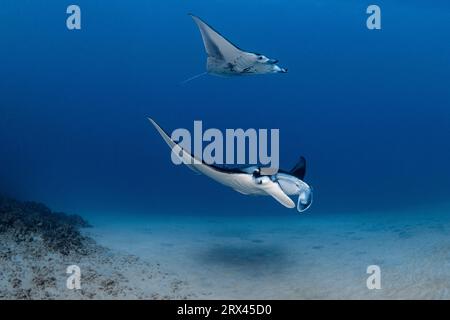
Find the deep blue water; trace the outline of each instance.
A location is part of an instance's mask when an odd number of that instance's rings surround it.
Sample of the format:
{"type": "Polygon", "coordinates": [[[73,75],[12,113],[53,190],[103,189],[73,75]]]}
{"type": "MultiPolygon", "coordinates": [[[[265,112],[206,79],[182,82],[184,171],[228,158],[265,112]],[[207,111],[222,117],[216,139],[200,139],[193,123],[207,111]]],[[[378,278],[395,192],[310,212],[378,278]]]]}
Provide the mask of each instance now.
{"type": "Polygon", "coordinates": [[[400,210],[437,206],[450,202],[450,4],[445,1],[375,1],[382,8],[382,31],[369,31],[365,26],[367,1],[236,1],[75,1],[82,9],[82,31],[68,31],[65,25],[67,3],[59,1],[21,1],[3,0],[0,11],[1,39],[0,66],[0,191],[19,198],[43,201],[56,209],[78,212],[165,214],[296,214],[268,198],[245,197],[183,167],[171,164],[169,150],[145,118],[150,115],[169,131],[180,127],[192,129],[194,120],[202,120],[206,128],[280,128],[281,167],[289,169],[301,154],[308,159],[307,182],[314,187],[315,199],[311,214],[400,210]],[[180,87],[180,81],[204,71],[206,58],[198,29],[189,16],[189,11],[198,15],[243,49],[260,52],[280,60],[280,65],[290,69],[287,74],[227,79],[205,76],[180,87]]]}

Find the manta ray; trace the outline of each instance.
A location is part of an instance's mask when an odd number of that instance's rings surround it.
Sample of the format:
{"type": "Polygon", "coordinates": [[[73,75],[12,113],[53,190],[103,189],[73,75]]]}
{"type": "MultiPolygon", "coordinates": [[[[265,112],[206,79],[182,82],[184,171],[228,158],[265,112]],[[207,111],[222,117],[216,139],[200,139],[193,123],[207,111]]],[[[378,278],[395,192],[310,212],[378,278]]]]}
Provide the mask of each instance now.
{"type": "Polygon", "coordinates": [[[292,170],[288,171],[279,170],[277,173],[273,174],[267,172],[264,167],[252,166],[237,168],[227,168],[209,164],[197,159],[185,147],[184,149],[174,141],[169,136],[153,119],[147,118],[156,129],[175,154],[191,169],[199,173],[203,174],[224,185],[229,187],[242,194],[247,195],[252,195],[271,196],[281,204],[288,208],[297,208],[298,212],[303,212],[311,206],[313,197],[311,187],[303,181],[306,171],[306,161],[304,157],[301,158],[292,170]],[[298,195],[297,206],[289,196],[293,196],[298,195]]]}
{"type": "Polygon", "coordinates": [[[268,58],[261,54],[245,51],[238,48],[210,26],[195,15],[189,14],[193,19],[199,28],[207,55],[207,73],[223,76],[236,76],[260,74],[275,73],[286,73],[287,69],[277,66],[278,60],[268,58]]]}

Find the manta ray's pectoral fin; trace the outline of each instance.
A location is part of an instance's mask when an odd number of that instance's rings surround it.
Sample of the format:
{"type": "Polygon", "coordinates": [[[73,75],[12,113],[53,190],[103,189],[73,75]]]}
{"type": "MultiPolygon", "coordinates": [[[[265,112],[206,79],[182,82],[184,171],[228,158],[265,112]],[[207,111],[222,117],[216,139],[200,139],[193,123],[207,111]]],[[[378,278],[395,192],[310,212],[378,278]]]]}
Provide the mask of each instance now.
{"type": "Polygon", "coordinates": [[[180,160],[190,169],[197,174],[200,175],[201,173],[198,168],[199,164],[196,164],[194,157],[193,158],[188,150],[184,150],[181,146],[174,142],[167,134],[153,119],[149,118],[148,119],[157,130],[164,140],[169,146],[172,150],[173,153],[177,155],[180,160]]]}
{"type": "Polygon", "coordinates": [[[231,61],[235,60],[236,58],[240,56],[242,51],[234,45],[224,37],[218,32],[199,18],[192,14],[189,14],[193,19],[197,25],[201,33],[202,38],[204,43],[205,49],[209,57],[212,57],[220,60],[231,61]]]}
{"type": "Polygon", "coordinates": [[[265,191],[267,194],[271,196],[281,204],[286,207],[291,209],[296,207],[296,205],[292,199],[284,193],[278,183],[275,182],[271,184],[270,188],[266,188],[265,191]]]}
{"type": "Polygon", "coordinates": [[[300,180],[304,180],[305,175],[306,171],[306,160],[302,155],[298,161],[296,165],[290,170],[290,174],[300,179],[300,180]]]}
{"type": "Polygon", "coordinates": [[[184,164],[196,173],[203,174],[213,179],[222,183],[228,178],[228,174],[223,172],[212,166],[206,164],[201,160],[197,159],[194,155],[192,155],[188,149],[182,148],[179,144],[172,140],[170,136],[152,119],[148,117],[148,119],[157,130],[166,143],[168,144],[172,151],[181,161],[184,164]]]}
{"type": "Polygon", "coordinates": [[[244,195],[248,195],[250,194],[242,191],[243,190],[236,189],[232,189],[239,193],[244,195]]]}
{"type": "Polygon", "coordinates": [[[202,175],[202,173],[197,169],[195,164],[191,164],[193,165],[185,165],[196,175],[202,175]]]}

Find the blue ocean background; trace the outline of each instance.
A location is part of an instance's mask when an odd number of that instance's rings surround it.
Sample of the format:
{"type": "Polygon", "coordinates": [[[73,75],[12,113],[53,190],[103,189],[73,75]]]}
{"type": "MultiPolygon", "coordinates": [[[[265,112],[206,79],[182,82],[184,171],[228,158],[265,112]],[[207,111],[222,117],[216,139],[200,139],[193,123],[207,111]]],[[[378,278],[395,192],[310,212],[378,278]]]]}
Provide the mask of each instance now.
{"type": "Polygon", "coordinates": [[[315,189],[314,203],[309,212],[314,215],[410,211],[448,206],[450,191],[450,26],[450,4],[446,1],[375,1],[382,8],[382,30],[367,30],[366,23],[368,1],[236,1],[95,1],[76,0],[82,11],[82,31],[69,31],[65,25],[67,3],[59,1],[19,1],[3,0],[0,12],[1,35],[0,66],[0,192],[19,198],[43,201],[54,209],[83,214],[124,215],[170,215],[290,216],[298,213],[284,208],[270,198],[245,197],[170,161],[170,151],[146,118],[150,116],[169,132],[177,128],[193,129],[193,120],[202,120],[205,128],[280,128],[281,168],[290,169],[302,154],[308,161],[307,181],[315,189]],[[280,60],[280,65],[289,69],[287,74],[225,79],[207,75],[183,86],[179,82],[205,70],[206,57],[198,29],[189,16],[190,11],[199,16],[243,49],[259,52],[280,60]]]}

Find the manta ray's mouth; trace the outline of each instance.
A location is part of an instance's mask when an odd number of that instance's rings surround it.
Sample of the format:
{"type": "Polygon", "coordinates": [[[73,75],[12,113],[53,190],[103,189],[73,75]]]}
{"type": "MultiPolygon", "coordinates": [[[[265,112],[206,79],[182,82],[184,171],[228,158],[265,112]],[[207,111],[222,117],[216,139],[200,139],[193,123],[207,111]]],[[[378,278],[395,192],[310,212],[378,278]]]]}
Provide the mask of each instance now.
{"type": "Polygon", "coordinates": [[[272,69],[273,71],[271,72],[278,73],[286,73],[289,71],[285,68],[282,68],[277,65],[273,65],[272,69]]]}
{"type": "Polygon", "coordinates": [[[297,209],[299,213],[306,211],[311,205],[313,201],[313,194],[311,189],[301,192],[299,195],[297,203],[297,209]]]}

